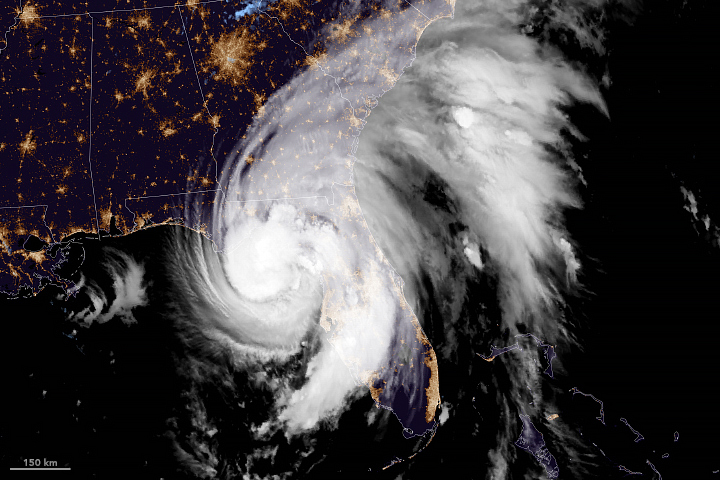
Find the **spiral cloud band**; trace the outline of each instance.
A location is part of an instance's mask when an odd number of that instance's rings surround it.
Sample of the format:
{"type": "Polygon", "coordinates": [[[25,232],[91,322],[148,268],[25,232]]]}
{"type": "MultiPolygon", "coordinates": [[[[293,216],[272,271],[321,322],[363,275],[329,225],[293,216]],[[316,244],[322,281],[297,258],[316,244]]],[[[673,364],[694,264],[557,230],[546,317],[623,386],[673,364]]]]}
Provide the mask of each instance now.
{"type": "MultiPolygon", "coordinates": [[[[254,447],[243,446],[243,472],[302,441],[310,456],[309,434],[337,426],[338,417],[369,392],[376,408],[363,414],[370,425],[391,410],[408,438],[429,440],[448,418],[456,408],[479,409],[490,434],[467,434],[481,442],[495,478],[507,478],[514,432],[525,427],[530,417],[513,415],[531,405],[539,411],[554,404],[537,366],[544,361],[538,347],[574,344],[572,327],[565,317],[564,302],[582,288],[581,252],[564,223],[564,211],[582,207],[576,188],[585,180],[571,151],[586,138],[572,123],[567,107],[579,102],[607,116],[599,85],[603,81],[582,70],[542,39],[542,29],[561,28],[589,55],[602,55],[602,32],[583,15],[603,4],[590,1],[547,2],[549,25],[535,25],[535,2],[515,1],[405,2],[363,17],[357,4],[342,5],[342,19],[324,27],[326,49],[307,55],[304,67],[260,106],[250,126],[234,140],[233,154],[218,160],[219,185],[211,206],[185,208],[185,225],[199,227],[211,242],[186,229],[172,230],[172,247],[162,253],[173,295],[163,298],[183,349],[191,352],[179,362],[193,389],[209,378],[221,378],[231,399],[241,387],[243,416],[255,397],[267,400],[245,423],[254,447]],[[476,381],[470,386],[465,377],[437,365],[460,367],[458,358],[475,358],[485,347],[491,362],[499,351],[517,354],[512,361],[495,360],[493,372],[462,365],[476,381]],[[214,369],[228,351],[232,368],[218,373],[214,369]],[[528,340],[529,348],[494,348],[528,340]],[[277,435],[284,435],[289,443],[279,446],[277,435]]],[[[119,292],[135,284],[136,295],[118,295],[140,304],[146,300],[141,268],[125,259],[129,273],[114,285],[119,292]]],[[[192,391],[193,424],[211,446],[216,430],[206,416],[202,396],[192,391]]],[[[185,446],[177,441],[178,457],[200,458],[204,445],[185,446]]],[[[197,471],[212,477],[221,461],[197,460],[197,471]]],[[[575,435],[568,427],[554,424],[547,428],[560,439],[575,435]]],[[[557,476],[555,458],[545,468],[549,477],[557,476]]],[[[76,316],[90,318],[91,309],[76,316]]]]}
{"type": "MultiPolygon", "coordinates": [[[[347,61],[347,46],[337,43],[321,58],[310,57],[310,67],[287,84],[265,103],[236,148],[236,156],[226,161],[209,231],[218,251],[223,278],[214,279],[223,313],[206,327],[219,330],[240,350],[247,346],[274,354],[295,351],[308,335],[325,338],[307,366],[306,381],[300,389],[278,389],[279,418],[292,432],[315,427],[318,421],[344,408],[346,397],[365,384],[378,405],[392,410],[403,424],[406,437],[421,435],[434,428],[435,409],[439,403],[439,383],[436,357],[412,310],[404,299],[401,280],[374,241],[361,212],[352,185],[353,152],[373,98],[385,92],[381,81],[362,81],[367,91],[356,91],[351,87],[358,59],[347,61]]],[[[393,22],[422,21],[413,29],[403,29],[395,36],[361,36],[352,47],[356,56],[381,40],[385,49],[407,45],[407,58],[392,59],[398,72],[412,56],[412,46],[429,19],[423,12],[412,9],[399,12],[393,22]]],[[[384,32],[382,18],[363,26],[367,29],[384,32]]],[[[200,270],[200,276],[216,276],[217,266],[200,270]]]]}
{"type": "MultiPolygon", "coordinates": [[[[215,287],[222,312],[207,328],[218,329],[239,345],[274,351],[293,351],[309,331],[327,338],[310,362],[302,388],[277,391],[282,420],[293,430],[313,428],[318,420],[339,409],[358,384],[366,384],[379,404],[394,410],[411,435],[431,428],[438,397],[438,375],[435,355],[403,295],[401,279],[389,265],[393,264],[406,279],[418,278],[418,260],[433,261],[442,272],[452,268],[442,257],[404,256],[405,248],[426,252],[416,221],[385,184],[417,169],[427,169],[455,195],[459,219],[468,227],[459,238],[468,262],[482,269],[481,248],[498,272],[504,324],[511,327],[528,316],[542,317],[552,307],[557,288],[542,269],[562,266],[566,279],[573,279],[579,266],[560,215],[561,209],[580,206],[562,160],[551,157],[546,146],[563,149],[562,129],[572,129],[561,107],[576,99],[606,109],[594,83],[563,60],[561,55],[517,31],[522,3],[460,4],[453,19],[440,19],[424,33],[414,60],[412,46],[430,17],[414,8],[399,12],[395,21],[417,25],[395,34],[362,35],[330,49],[267,101],[237,146],[235,157],[226,160],[210,229],[221,260],[203,276],[218,276],[215,287]],[[382,68],[355,67],[373,63],[372,47],[380,41],[385,49],[409,50],[382,68]],[[386,77],[413,62],[393,90],[383,87],[386,77]],[[354,180],[363,188],[363,208],[372,225],[368,230],[352,187],[354,180]],[[369,231],[379,232],[380,249],[369,231]],[[359,137],[358,164],[353,165],[359,137]]],[[[386,32],[380,19],[363,24],[365,31],[386,32]]],[[[413,286],[408,287],[412,305],[419,308],[413,286]]]]}

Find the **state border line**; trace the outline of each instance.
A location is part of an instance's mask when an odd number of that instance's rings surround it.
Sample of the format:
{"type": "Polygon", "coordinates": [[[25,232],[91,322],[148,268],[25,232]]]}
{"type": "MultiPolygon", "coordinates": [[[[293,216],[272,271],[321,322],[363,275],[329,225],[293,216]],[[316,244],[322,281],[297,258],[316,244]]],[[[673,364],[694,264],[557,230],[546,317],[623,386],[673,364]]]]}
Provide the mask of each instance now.
{"type": "MultiPolygon", "coordinates": [[[[163,5],[152,7],[145,7],[130,9],[118,9],[99,11],[90,11],[74,13],[51,15],[39,15],[31,17],[33,20],[68,17],[71,17],[81,15],[88,15],[110,13],[125,13],[146,10],[152,10],[168,8],[178,8],[183,6],[192,7],[215,3],[221,3],[225,0],[207,0],[203,1],[199,1],[193,5],[176,3],[172,5],[163,5]]],[[[407,0],[402,0],[416,10],[427,19],[432,20],[415,6],[407,0]]],[[[16,26],[20,17],[16,15],[14,24],[10,26],[6,33],[16,26]]],[[[19,1],[19,7],[22,14],[22,0],[19,1]]],[[[6,40],[6,47],[7,45],[7,38],[6,40]]]]}
{"type": "MultiPolygon", "coordinates": [[[[151,7],[146,7],[130,9],[121,9],[98,11],[90,11],[73,13],[41,16],[43,15],[33,16],[32,19],[34,20],[67,17],[71,17],[83,15],[87,15],[111,13],[125,13],[146,10],[152,10],[168,8],[175,8],[190,5],[176,3],[172,5],[166,5],[151,7]]],[[[214,3],[221,3],[225,0],[208,0],[204,1],[200,1],[191,6],[196,6],[214,3]]],[[[15,27],[18,24],[14,24],[11,28],[15,27]]],[[[14,18],[18,20],[19,16],[14,18]]],[[[22,0],[20,3],[22,8],[22,0]]]]}
{"type": "MultiPolygon", "coordinates": [[[[5,32],[4,36],[5,42],[5,46],[1,48],[0,49],[0,53],[1,53],[8,47],[9,43],[7,36],[18,24],[19,18],[19,16],[15,16],[17,17],[14,17],[14,22],[5,32]]],[[[23,8],[22,4],[22,0],[19,0],[19,9],[21,13],[23,8]]]]}
{"type": "Polygon", "coordinates": [[[87,14],[91,20],[91,38],[90,67],[90,89],[89,112],[89,136],[88,159],[89,168],[94,207],[95,213],[96,227],[99,240],[102,240],[100,233],[96,195],[94,185],[93,171],[92,166],[92,114],[93,92],[93,65],[94,43],[94,16],[87,14]]]}
{"type": "MultiPolygon", "coordinates": [[[[180,16],[200,93],[203,99],[203,105],[212,120],[212,115],[207,104],[200,80],[181,8],[191,5],[176,3],[175,4],[129,9],[120,9],[52,15],[31,17],[34,20],[69,17],[85,15],[91,18],[91,42],[90,65],[91,84],[90,89],[89,122],[90,126],[89,135],[89,141],[88,164],[89,164],[98,239],[102,240],[100,233],[98,214],[92,167],[92,105],[94,37],[94,19],[93,15],[107,13],[122,13],[170,8],[177,9],[180,16]]],[[[213,190],[202,190],[190,192],[181,192],[153,196],[131,197],[125,198],[123,203],[126,209],[132,213],[134,223],[136,214],[127,207],[127,200],[137,200],[145,198],[174,197],[199,193],[219,192],[225,198],[225,193],[220,186],[213,190]]],[[[304,196],[302,197],[286,197],[274,199],[263,199],[239,201],[223,201],[231,203],[259,202],[296,199],[325,198],[328,204],[333,204],[327,196],[304,196]]],[[[317,65],[325,76],[331,77],[338,88],[338,92],[341,98],[347,102],[354,116],[356,116],[353,104],[343,93],[337,77],[329,73],[318,63],[317,65]]],[[[309,57],[307,50],[288,33],[280,19],[264,11],[260,13],[276,21],[289,40],[300,48],[309,57]]],[[[218,183],[218,163],[213,150],[216,136],[218,132],[217,126],[213,125],[214,131],[210,153],[215,165],[215,179],[218,183]]],[[[44,207],[43,223],[49,228],[44,220],[49,205],[25,205],[17,206],[0,207],[0,209],[44,207]]],[[[0,51],[1,52],[8,47],[7,34],[18,25],[21,16],[15,16],[15,22],[5,32],[5,45],[0,51]]],[[[347,155],[354,159],[354,151],[360,135],[358,131],[347,155]]],[[[208,0],[197,2],[194,6],[223,2],[223,0],[208,0]]],[[[431,19],[407,0],[402,0],[428,20],[431,19]]],[[[19,0],[19,7],[22,14],[22,0],[19,0]]],[[[355,184],[351,182],[350,185],[344,184],[338,185],[351,187],[355,184]]],[[[360,119],[365,124],[364,120],[360,119]]]]}
{"type": "Polygon", "coordinates": [[[0,206],[0,210],[18,209],[25,208],[34,208],[43,207],[44,211],[42,216],[43,224],[50,234],[51,239],[53,244],[58,243],[55,239],[52,229],[48,226],[47,221],[47,212],[50,205],[44,204],[37,204],[35,205],[31,205],[9,206],[0,206]]]}
{"type": "MultiPolygon", "coordinates": [[[[203,91],[193,53],[186,25],[182,14],[182,10],[178,7],[177,9],[183,26],[183,32],[185,35],[193,67],[201,96],[203,101],[203,105],[205,108],[211,121],[214,119],[209,109],[206,98],[203,91]]],[[[214,122],[212,123],[214,130],[210,151],[210,155],[215,164],[215,181],[219,188],[218,167],[218,162],[214,155],[215,138],[219,131],[218,127],[214,122]]]]}
{"type": "Polygon", "coordinates": [[[432,21],[432,20],[414,5],[407,0],[402,0],[406,3],[413,8],[424,17],[429,21],[433,22],[432,21]]]}

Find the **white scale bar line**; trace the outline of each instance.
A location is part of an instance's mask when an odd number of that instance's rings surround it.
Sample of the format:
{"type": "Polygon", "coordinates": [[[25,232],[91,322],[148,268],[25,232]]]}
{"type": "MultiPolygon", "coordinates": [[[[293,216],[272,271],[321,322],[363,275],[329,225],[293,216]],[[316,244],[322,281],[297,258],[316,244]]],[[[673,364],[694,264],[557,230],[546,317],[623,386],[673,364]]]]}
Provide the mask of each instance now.
{"type": "Polygon", "coordinates": [[[69,471],[72,469],[68,467],[24,467],[22,468],[10,468],[11,471],[35,471],[42,470],[69,471]]]}

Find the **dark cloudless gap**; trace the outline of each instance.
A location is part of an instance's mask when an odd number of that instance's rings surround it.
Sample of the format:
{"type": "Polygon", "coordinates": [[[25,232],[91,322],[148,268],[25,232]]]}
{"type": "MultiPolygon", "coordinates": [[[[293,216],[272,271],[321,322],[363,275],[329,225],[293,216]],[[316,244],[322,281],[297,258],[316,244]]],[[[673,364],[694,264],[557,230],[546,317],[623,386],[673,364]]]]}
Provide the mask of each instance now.
{"type": "MultiPolygon", "coordinates": [[[[683,478],[691,472],[709,474],[715,460],[712,434],[720,425],[713,413],[720,391],[717,381],[718,361],[711,344],[703,340],[718,338],[720,252],[692,226],[690,213],[684,210],[678,177],[691,191],[700,192],[711,220],[718,219],[718,170],[711,167],[715,156],[717,90],[707,68],[718,60],[710,38],[718,8],[711,2],[647,2],[644,12],[631,25],[610,19],[609,69],[613,84],[604,91],[612,121],[606,122],[581,107],[572,111],[575,124],[591,135],[588,157],[581,165],[590,189],[583,189],[584,210],[567,212],[568,227],[580,244],[588,276],[582,279],[593,293],[579,307],[588,318],[581,352],[566,356],[564,363],[576,385],[604,401],[607,427],[603,430],[600,423],[587,427],[609,437],[607,430],[623,432],[631,445],[635,436],[618,418],[623,417],[646,438],[637,445],[656,457],[668,451],[670,457],[654,464],[664,478],[683,478]],[[675,430],[684,434],[677,444],[671,442],[675,430]]],[[[599,411],[599,405],[576,398],[584,411],[599,411]]]]}

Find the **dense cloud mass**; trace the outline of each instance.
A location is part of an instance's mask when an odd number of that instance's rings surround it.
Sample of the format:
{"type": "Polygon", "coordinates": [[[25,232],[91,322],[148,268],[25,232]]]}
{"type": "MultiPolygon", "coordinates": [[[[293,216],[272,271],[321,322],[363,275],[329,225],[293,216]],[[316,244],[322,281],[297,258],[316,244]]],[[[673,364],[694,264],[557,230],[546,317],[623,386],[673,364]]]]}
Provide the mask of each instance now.
{"type": "MultiPolygon", "coordinates": [[[[438,387],[438,358],[417,322],[431,319],[441,362],[457,362],[463,336],[489,344],[514,343],[518,334],[535,334],[518,361],[506,363],[510,385],[485,384],[486,393],[507,416],[499,423],[496,442],[489,441],[488,458],[496,478],[504,478],[510,438],[522,418],[512,412],[529,397],[542,409],[540,366],[547,344],[573,341],[562,320],[563,296],[575,290],[581,265],[575,256],[572,237],[563,226],[563,209],[580,207],[568,133],[581,140],[562,107],[581,101],[607,112],[595,83],[554,49],[526,35],[533,9],[523,2],[461,2],[453,17],[437,20],[424,31],[414,58],[393,88],[368,88],[368,96],[379,97],[379,105],[363,120],[354,106],[364,101],[356,90],[339,88],[353,80],[361,61],[342,63],[349,50],[368,49],[368,36],[358,36],[298,75],[266,102],[222,169],[221,185],[207,230],[214,243],[203,242],[193,235],[177,234],[164,259],[173,293],[165,299],[183,343],[204,352],[181,362],[185,370],[225,351],[236,370],[246,373],[251,396],[258,388],[269,403],[247,424],[256,445],[247,452],[254,458],[275,458],[278,452],[265,446],[277,433],[300,438],[334,423],[353,402],[371,392],[377,406],[395,414],[409,437],[433,438],[438,387]]],[[[126,259],[124,274],[108,259],[117,300],[108,303],[92,285],[82,284],[96,305],[74,315],[80,321],[104,320],[117,313],[130,320],[129,309],[145,301],[141,267],[126,259]]],[[[578,22],[584,5],[577,3],[569,14],[554,17],[591,44],[600,42],[578,22]]],[[[441,418],[447,420],[468,386],[439,383],[445,401],[441,418]]],[[[413,35],[384,33],[381,20],[367,20],[366,30],[380,32],[389,46],[407,44],[413,35]]],[[[199,429],[213,431],[212,420],[202,413],[203,398],[192,396],[199,429]]],[[[388,72],[376,68],[363,84],[381,86],[388,72]]],[[[204,446],[189,447],[178,441],[176,448],[195,459],[204,446]]],[[[389,421],[371,410],[367,412],[368,428],[389,421]]],[[[208,461],[198,471],[217,472],[217,461],[208,461]]],[[[189,225],[208,218],[207,212],[196,212],[189,225]]]]}
{"type": "Polygon", "coordinates": [[[510,325],[551,305],[557,289],[542,269],[558,265],[571,279],[579,266],[573,259],[570,236],[563,228],[562,209],[581,206],[573,187],[576,180],[567,170],[571,156],[550,153],[569,150],[560,132],[571,127],[562,107],[576,101],[590,103],[605,112],[605,104],[592,80],[566,63],[561,54],[520,33],[517,28],[522,19],[516,7],[502,2],[490,10],[487,5],[468,2],[457,5],[455,20],[442,19],[426,31],[418,45],[418,57],[393,90],[385,95],[363,131],[355,171],[362,204],[372,228],[382,240],[384,249],[402,271],[403,278],[417,278],[417,265],[400,265],[423,259],[402,255],[409,242],[418,251],[439,251],[426,246],[416,220],[404,209],[402,194],[411,195],[407,174],[417,172],[424,177],[418,181],[435,181],[457,210],[454,218],[468,227],[463,238],[471,237],[482,245],[500,274],[504,319],[510,325]]]}
{"type": "MultiPolygon", "coordinates": [[[[417,57],[393,89],[380,99],[361,135],[354,172],[361,207],[379,244],[406,283],[407,299],[425,321],[435,314],[432,328],[443,332],[432,337],[441,357],[440,374],[444,381],[443,366],[463,363],[462,344],[471,343],[475,351],[492,359],[490,350],[478,351],[481,345],[511,345],[518,341],[516,336],[530,332],[549,344],[567,346],[575,343],[572,322],[566,321],[565,302],[581,289],[582,270],[571,233],[564,226],[563,211],[583,207],[575,189],[583,177],[571,153],[573,144],[585,139],[572,124],[563,107],[580,101],[608,114],[596,82],[555,49],[526,34],[532,30],[532,7],[524,2],[458,2],[454,19],[441,19],[426,30],[417,48],[417,57]],[[497,310],[487,307],[495,294],[499,302],[497,310]],[[492,283],[490,294],[480,285],[492,283]]],[[[500,415],[503,419],[483,422],[497,437],[480,442],[487,451],[490,478],[512,477],[513,444],[527,412],[536,420],[557,408],[541,375],[547,364],[546,349],[520,342],[522,353],[501,363],[502,377],[481,380],[478,402],[482,417],[500,415]]],[[[603,47],[594,26],[580,23],[585,5],[577,1],[555,11],[554,19],[593,49],[603,47]]],[[[575,455],[582,442],[566,426],[549,425],[556,441],[555,456],[575,455]]],[[[440,385],[449,407],[476,388],[460,380],[440,385]]],[[[538,460],[551,478],[557,474],[557,464],[538,460]]],[[[574,475],[591,475],[579,461],[574,475]]]]}
{"type": "MultiPolygon", "coordinates": [[[[547,342],[572,342],[562,320],[563,295],[575,289],[580,264],[575,255],[572,238],[563,225],[563,209],[579,207],[570,140],[563,132],[570,132],[578,142],[583,139],[562,109],[573,102],[587,102],[606,114],[606,107],[593,80],[566,61],[560,52],[522,33],[521,26],[532,13],[526,4],[466,2],[457,6],[454,19],[441,19],[425,30],[417,48],[417,56],[392,90],[382,96],[362,129],[352,176],[369,229],[352,218],[360,215],[351,193],[339,194],[347,180],[348,114],[353,101],[337,89],[343,78],[353,76],[352,68],[310,68],[270,99],[240,144],[233,168],[226,171],[211,230],[222,255],[219,262],[229,281],[214,279],[212,286],[223,289],[215,300],[228,310],[210,329],[221,327],[241,351],[248,342],[263,351],[293,351],[305,332],[318,330],[314,318],[330,333],[309,362],[302,388],[278,388],[279,419],[293,432],[311,428],[342,410],[350,393],[386,364],[396,338],[413,338],[413,324],[397,319],[405,301],[383,255],[404,280],[410,308],[421,318],[427,318],[429,304],[443,304],[439,345],[448,361],[454,356],[462,330],[485,330],[485,339],[512,344],[515,336],[529,331],[547,342]],[[468,313],[482,300],[471,289],[484,278],[490,279],[499,301],[497,314],[471,319],[468,313]],[[333,124],[339,127],[341,149],[332,142],[333,124]],[[328,299],[337,302],[340,289],[344,298],[329,312],[328,299]],[[383,254],[375,251],[374,241],[361,241],[373,234],[383,254]],[[280,197],[303,197],[295,201],[271,200],[280,197]],[[363,284],[353,283],[353,276],[363,278],[363,284]],[[330,317],[334,330],[325,327],[330,317]]],[[[539,344],[524,351],[522,363],[508,366],[514,387],[496,392],[498,407],[510,411],[528,395],[541,407],[539,368],[543,354],[539,344]]],[[[504,425],[490,461],[501,472],[516,419],[504,425]]],[[[594,39],[576,20],[581,18],[583,4],[575,4],[570,13],[555,20],[594,39]]],[[[384,375],[383,384],[396,396],[406,382],[384,375]]],[[[376,79],[364,79],[370,85],[382,83],[380,70],[376,79]]],[[[221,270],[217,265],[207,270],[212,276],[221,270]]],[[[364,45],[360,38],[346,50],[364,45]]],[[[463,391],[444,394],[457,399],[463,391]]]]}

